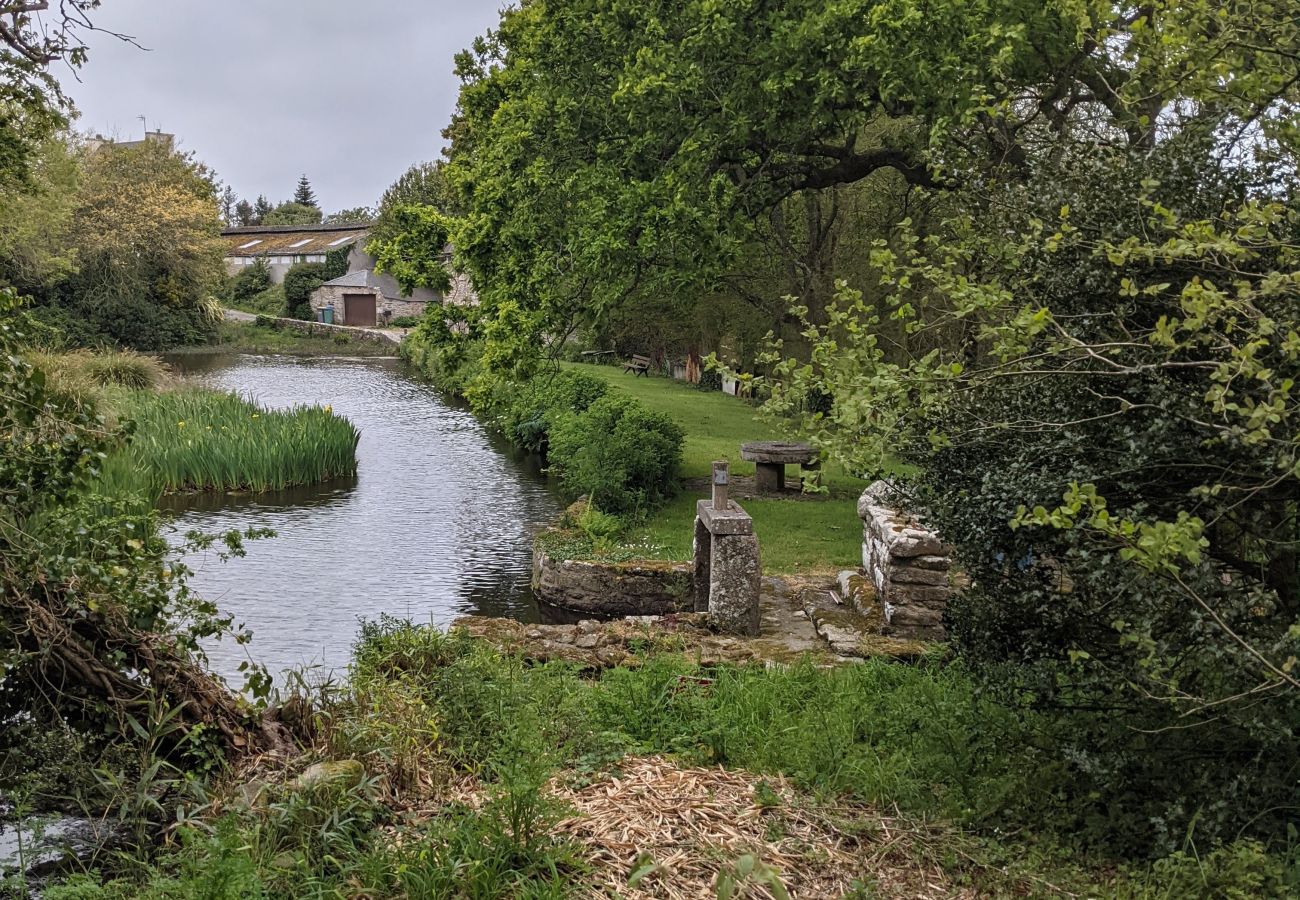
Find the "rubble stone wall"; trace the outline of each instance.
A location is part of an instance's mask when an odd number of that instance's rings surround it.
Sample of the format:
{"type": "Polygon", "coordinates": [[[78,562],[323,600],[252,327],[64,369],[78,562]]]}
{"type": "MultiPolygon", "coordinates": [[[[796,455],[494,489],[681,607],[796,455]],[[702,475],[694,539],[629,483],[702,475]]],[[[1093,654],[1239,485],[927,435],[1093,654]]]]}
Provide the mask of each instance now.
{"type": "Polygon", "coordinates": [[[858,513],[863,522],[862,563],[867,576],[874,585],[884,616],[883,634],[940,641],[945,637],[943,614],[953,590],[949,550],[935,533],[927,529],[914,517],[900,510],[887,482],[873,483],[862,495],[858,504],[858,513]]]}

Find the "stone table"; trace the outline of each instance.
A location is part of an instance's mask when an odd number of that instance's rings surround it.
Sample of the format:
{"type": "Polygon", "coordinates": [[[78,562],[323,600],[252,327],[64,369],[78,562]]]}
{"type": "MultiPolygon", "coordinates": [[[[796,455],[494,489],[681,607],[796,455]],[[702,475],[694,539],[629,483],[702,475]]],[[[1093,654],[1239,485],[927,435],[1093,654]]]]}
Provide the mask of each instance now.
{"type": "Polygon", "coordinates": [[[812,469],[817,467],[815,450],[808,444],[798,442],[776,441],[745,442],[741,448],[741,455],[743,459],[754,462],[756,467],[755,484],[757,490],[761,492],[779,491],[785,488],[785,465],[790,464],[798,464],[805,469],[812,469]]]}

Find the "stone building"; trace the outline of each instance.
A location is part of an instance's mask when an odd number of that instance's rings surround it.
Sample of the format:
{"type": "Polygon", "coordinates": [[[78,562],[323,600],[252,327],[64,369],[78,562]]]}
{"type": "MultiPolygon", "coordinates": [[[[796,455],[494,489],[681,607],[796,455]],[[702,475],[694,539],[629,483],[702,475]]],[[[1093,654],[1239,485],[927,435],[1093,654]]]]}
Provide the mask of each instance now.
{"type": "MultiPolygon", "coordinates": [[[[462,273],[453,273],[451,287],[445,293],[419,288],[405,296],[398,283],[389,275],[375,271],[373,258],[356,248],[349,257],[349,273],[322,285],[312,296],[310,303],[319,316],[327,308],[332,308],[332,320],[337,324],[365,326],[383,326],[397,317],[421,317],[430,303],[446,305],[473,305],[477,300],[467,276],[462,273]]],[[[444,265],[450,262],[450,247],[443,254],[444,265]]]]}
{"type": "MultiPolygon", "coordinates": [[[[244,268],[261,259],[268,265],[273,283],[281,284],[289,268],[302,263],[324,263],[329,252],[343,248],[352,248],[353,253],[359,253],[369,235],[369,227],[363,223],[337,225],[251,226],[230,227],[221,231],[227,245],[224,261],[228,275],[236,275],[244,268]]],[[[352,269],[351,257],[348,268],[352,269]]]]}

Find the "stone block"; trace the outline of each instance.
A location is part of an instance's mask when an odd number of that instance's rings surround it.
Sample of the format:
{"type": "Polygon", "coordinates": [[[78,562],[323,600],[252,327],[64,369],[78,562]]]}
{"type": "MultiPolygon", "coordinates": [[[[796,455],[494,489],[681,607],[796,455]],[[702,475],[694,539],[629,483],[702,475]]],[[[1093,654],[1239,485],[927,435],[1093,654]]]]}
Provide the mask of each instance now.
{"type": "Polygon", "coordinates": [[[717,629],[725,632],[753,636],[759,634],[760,620],[760,562],[758,539],[753,535],[713,535],[708,608],[709,622],[717,629]]]}
{"type": "Polygon", "coordinates": [[[912,627],[936,627],[942,625],[943,615],[943,610],[939,609],[917,606],[896,606],[890,611],[889,624],[895,631],[912,627]]]}
{"type": "Polygon", "coordinates": [[[899,584],[903,583],[947,587],[949,583],[949,577],[946,571],[912,567],[908,565],[899,564],[892,567],[889,574],[890,581],[894,584],[899,584]]]}
{"type": "Polygon", "coordinates": [[[751,517],[735,501],[729,501],[727,510],[714,509],[711,500],[703,499],[697,501],[697,517],[711,534],[716,536],[721,535],[753,534],[753,525],[751,517]]]}
{"type": "Polygon", "coordinates": [[[884,595],[887,601],[898,606],[909,605],[923,605],[944,604],[950,596],[951,592],[947,586],[935,586],[915,584],[899,583],[891,579],[885,590],[884,595]]]}

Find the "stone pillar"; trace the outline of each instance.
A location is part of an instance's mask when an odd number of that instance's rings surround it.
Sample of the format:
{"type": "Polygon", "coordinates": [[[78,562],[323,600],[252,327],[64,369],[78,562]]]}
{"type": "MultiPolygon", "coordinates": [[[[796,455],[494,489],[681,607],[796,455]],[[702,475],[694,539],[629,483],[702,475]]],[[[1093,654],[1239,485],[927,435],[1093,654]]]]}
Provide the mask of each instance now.
{"type": "Polygon", "coordinates": [[[707,610],[711,625],[723,631],[746,635],[758,635],[760,620],[759,595],[761,576],[758,542],[750,516],[734,501],[728,501],[725,509],[715,508],[711,500],[698,500],[694,539],[694,591],[697,610],[707,610]]]}
{"type": "Polygon", "coordinates": [[[757,537],[752,534],[733,534],[714,538],[709,590],[708,609],[710,623],[721,631],[756,637],[760,630],[760,613],[759,594],[761,584],[759,546],[757,537]]]}
{"type": "Polygon", "coordinates": [[[712,537],[702,518],[697,515],[694,522],[692,587],[694,612],[707,613],[709,605],[710,577],[712,550],[712,537]]]}

